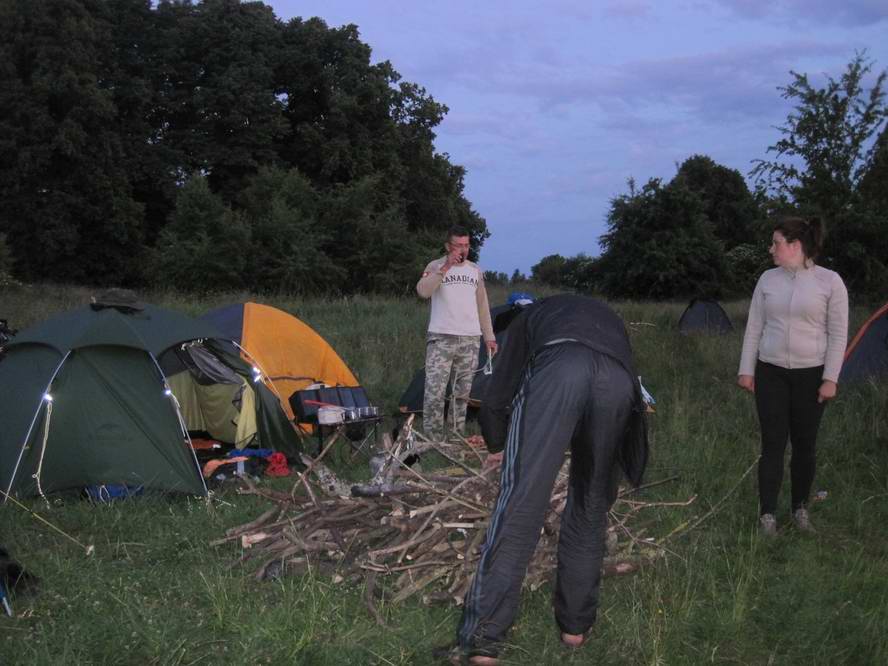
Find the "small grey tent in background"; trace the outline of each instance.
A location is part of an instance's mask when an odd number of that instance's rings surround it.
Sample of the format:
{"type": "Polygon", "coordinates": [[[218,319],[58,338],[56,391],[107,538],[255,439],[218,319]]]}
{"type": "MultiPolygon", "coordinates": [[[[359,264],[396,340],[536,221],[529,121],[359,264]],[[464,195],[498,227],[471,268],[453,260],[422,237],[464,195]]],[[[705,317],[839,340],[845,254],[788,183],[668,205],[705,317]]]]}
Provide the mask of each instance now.
{"type": "Polygon", "coordinates": [[[888,376],[888,302],[882,307],[877,311],[863,325],[848,346],[839,379],[841,383],[866,379],[871,377],[888,376]]]}
{"type": "Polygon", "coordinates": [[[696,333],[719,334],[725,334],[733,331],[733,325],[724,310],[716,301],[709,299],[695,298],[690,303],[680,318],[678,326],[682,334],[696,333]]]}

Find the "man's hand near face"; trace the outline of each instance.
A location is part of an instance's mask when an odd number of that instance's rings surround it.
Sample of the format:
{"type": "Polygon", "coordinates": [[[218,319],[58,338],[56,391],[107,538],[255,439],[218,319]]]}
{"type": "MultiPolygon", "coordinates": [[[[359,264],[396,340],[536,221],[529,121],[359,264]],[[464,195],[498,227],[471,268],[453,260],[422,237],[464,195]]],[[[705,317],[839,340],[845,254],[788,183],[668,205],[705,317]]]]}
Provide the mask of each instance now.
{"type": "Polygon", "coordinates": [[[463,237],[453,237],[444,245],[447,252],[444,265],[442,266],[441,273],[444,274],[453,266],[463,263],[469,252],[470,244],[468,236],[463,237]]]}

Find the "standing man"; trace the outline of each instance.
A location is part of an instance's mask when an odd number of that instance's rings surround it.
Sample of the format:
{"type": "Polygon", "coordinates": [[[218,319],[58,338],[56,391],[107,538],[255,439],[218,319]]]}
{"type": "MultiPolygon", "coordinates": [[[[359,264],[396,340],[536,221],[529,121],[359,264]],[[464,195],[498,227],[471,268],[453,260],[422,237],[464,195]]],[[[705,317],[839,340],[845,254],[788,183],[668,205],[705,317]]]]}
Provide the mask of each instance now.
{"type": "Polygon", "coordinates": [[[467,259],[470,247],[468,230],[461,227],[451,227],[445,245],[446,255],[429,263],[416,286],[417,293],[424,299],[431,299],[431,310],[427,338],[423,418],[425,435],[433,441],[445,441],[444,413],[447,383],[451,381],[453,395],[457,398],[450,418],[455,432],[463,434],[468,400],[478,357],[478,339],[482,334],[490,356],[496,352],[497,346],[491,321],[488,301],[481,268],[467,259]]]}
{"type": "Polygon", "coordinates": [[[489,454],[485,466],[498,461],[502,466],[500,492],[490,518],[486,540],[475,575],[468,590],[457,635],[460,657],[475,665],[496,665],[500,646],[515,617],[526,569],[535,549],[550,502],[552,489],[568,449],[571,453],[568,499],[562,516],[558,548],[554,611],[564,645],[579,648],[596,618],[608,512],[616,497],[621,470],[633,484],[639,485],[647,462],[648,445],[643,400],[633,363],[630,343],[621,318],[602,302],[588,297],[566,294],[547,298],[528,306],[507,328],[491,380],[482,399],[480,421],[489,454]]]}

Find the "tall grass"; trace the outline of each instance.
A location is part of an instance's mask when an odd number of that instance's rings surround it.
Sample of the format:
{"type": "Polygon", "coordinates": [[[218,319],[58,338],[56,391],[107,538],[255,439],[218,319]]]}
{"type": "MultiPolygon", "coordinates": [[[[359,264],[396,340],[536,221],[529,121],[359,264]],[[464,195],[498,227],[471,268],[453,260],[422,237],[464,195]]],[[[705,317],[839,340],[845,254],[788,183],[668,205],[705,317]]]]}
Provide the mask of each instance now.
{"type": "MultiPolygon", "coordinates": [[[[687,508],[650,509],[641,518],[647,536],[659,536],[725,502],[703,524],[671,541],[668,553],[633,576],[604,579],[598,624],[588,645],[575,653],[562,650],[551,614],[551,589],[526,592],[504,662],[519,664],[690,664],[709,663],[780,664],[888,664],[888,407],[886,382],[844,387],[826,413],[821,431],[816,488],[828,491],[827,499],[810,507],[817,534],[804,536],[788,527],[788,487],[781,495],[779,538],[765,542],[757,535],[755,473],[736,483],[758,456],[758,429],[751,398],[735,388],[735,380],[746,302],[725,304],[737,330],[726,337],[680,336],[675,326],[685,304],[613,303],[627,322],[644,384],[658,401],[650,423],[654,454],[647,480],[677,478],[639,494],[648,501],[697,499],[687,508]]],[[[377,627],[364,606],[361,585],[317,572],[257,583],[246,569],[228,566],[241,554],[237,545],[211,549],[209,542],[268,508],[263,500],[229,491],[213,502],[184,497],[143,497],[104,506],[58,497],[49,509],[36,501],[27,504],[80,541],[97,547],[92,557],[15,506],[0,505],[0,542],[42,579],[38,595],[12,599],[18,616],[0,619],[0,664],[431,664],[430,648],[453,639],[458,609],[382,604],[387,627],[377,627]]],[[[422,365],[427,306],[418,300],[358,297],[324,300],[281,297],[263,301],[295,313],[329,340],[359,377],[374,401],[391,414],[416,368],[422,365]]],[[[26,287],[0,294],[0,314],[18,329],[87,300],[88,290],[64,287],[42,291],[26,287]]],[[[228,294],[203,300],[162,292],[145,299],[194,314],[250,295],[228,294]]],[[[869,312],[856,308],[852,318],[854,331],[869,312]]],[[[490,301],[503,302],[506,293],[496,291],[490,301]]]]}

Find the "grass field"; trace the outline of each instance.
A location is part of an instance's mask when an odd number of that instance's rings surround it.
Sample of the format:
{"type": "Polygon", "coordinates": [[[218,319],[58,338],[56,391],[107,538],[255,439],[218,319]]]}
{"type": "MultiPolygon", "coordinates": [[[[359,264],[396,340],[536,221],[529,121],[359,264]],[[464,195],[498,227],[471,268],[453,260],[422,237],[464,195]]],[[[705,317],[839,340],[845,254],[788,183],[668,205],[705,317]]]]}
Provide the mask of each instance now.
{"type": "MultiPolygon", "coordinates": [[[[685,304],[614,303],[630,327],[639,372],[658,405],[651,420],[652,460],[646,480],[678,478],[640,493],[646,501],[698,498],[691,506],[650,509],[645,526],[650,536],[663,535],[726,500],[709,519],[671,543],[669,554],[634,575],[604,579],[599,619],[591,642],[571,655],[560,646],[551,613],[550,588],[525,593],[504,664],[887,664],[888,655],[888,383],[844,387],[826,412],[819,441],[819,465],[815,488],[828,491],[827,500],[811,504],[815,536],[782,527],[779,537],[768,542],[757,536],[755,474],[738,481],[758,456],[758,430],[752,400],[734,385],[747,303],[724,304],[737,330],[726,337],[681,337],[675,327],[685,304]]],[[[16,618],[0,617],[0,664],[428,664],[432,647],[451,641],[460,612],[455,608],[427,608],[417,603],[381,607],[388,628],[377,627],[361,599],[362,588],[339,584],[320,574],[259,583],[245,569],[228,566],[239,554],[238,546],[211,548],[209,542],[268,508],[268,501],[227,491],[211,503],[191,497],[150,497],[101,506],[69,499],[27,505],[83,543],[96,545],[92,557],[15,505],[0,505],[0,542],[42,579],[38,595],[14,598],[16,618]]],[[[296,314],[327,338],[361,379],[373,400],[391,414],[415,369],[422,365],[427,306],[417,300],[358,297],[334,300],[277,298],[263,300],[296,314]]],[[[23,288],[0,293],[0,315],[20,329],[49,315],[86,302],[89,292],[79,288],[23,288]]],[[[222,303],[248,299],[244,293],[191,301],[173,293],[157,293],[145,300],[197,314],[222,303]]],[[[788,524],[788,488],[785,484],[778,521],[788,524]]],[[[854,308],[851,332],[866,318],[868,308],[854,308]]],[[[506,293],[493,290],[491,303],[503,302],[506,293]]]]}

